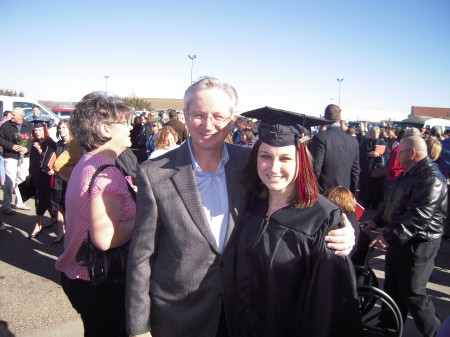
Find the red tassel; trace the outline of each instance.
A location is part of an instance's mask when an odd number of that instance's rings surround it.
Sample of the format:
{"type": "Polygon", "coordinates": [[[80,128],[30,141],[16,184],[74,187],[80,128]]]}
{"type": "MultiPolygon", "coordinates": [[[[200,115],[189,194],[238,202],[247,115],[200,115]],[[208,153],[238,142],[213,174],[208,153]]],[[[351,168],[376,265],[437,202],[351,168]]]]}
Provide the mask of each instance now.
{"type": "Polygon", "coordinates": [[[296,186],[298,197],[299,195],[299,201],[305,203],[309,203],[317,198],[317,185],[311,163],[306,150],[306,142],[302,142],[297,146],[298,162],[298,174],[296,186]]]}

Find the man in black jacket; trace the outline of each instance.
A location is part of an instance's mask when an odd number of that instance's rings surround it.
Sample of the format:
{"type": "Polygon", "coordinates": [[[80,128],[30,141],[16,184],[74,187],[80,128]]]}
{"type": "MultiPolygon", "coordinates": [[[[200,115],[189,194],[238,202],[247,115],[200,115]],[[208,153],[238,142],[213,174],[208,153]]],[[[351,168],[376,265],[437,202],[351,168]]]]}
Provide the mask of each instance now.
{"type": "Polygon", "coordinates": [[[4,190],[4,197],[2,207],[3,214],[12,214],[15,212],[11,207],[13,189],[15,190],[16,198],[16,203],[15,208],[26,210],[32,209],[23,203],[21,195],[19,190],[18,185],[25,180],[29,173],[29,156],[32,144],[31,134],[33,129],[32,123],[25,121],[23,117],[24,113],[22,108],[13,108],[11,115],[11,120],[2,124],[0,128],[0,144],[3,148],[5,163],[6,178],[4,190]],[[29,138],[24,147],[20,145],[17,139],[19,134],[29,138]]]}
{"type": "MultiPolygon", "coordinates": [[[[405,322],[408,312],[410,312],[419,331],[425,336],[434,336],[436,329],[440,322],[436,315],[433,304],[426,292],[426,285],[432,273],[436,256],[440,246],[443,233],[443,223],[446,216],[447,196],[447,188],[445,180],[438,168],[427,155],[427,149],[425,141],[416,135],[402,139],[399,148],[398,156],[401,164],[406,170],[395,180],[385,203],[373,221],[364,222],[368,231],[380,226],[385,227],[384,231],[370,244],[380,248],[387,249],[385,263],[385,291],[394,299],[400,310],[405,322]]],[[[382,317],[381,323],[387,326],[392,325],[388,317],[382,317]]]]}
{"type": "Polygon", "coordinates": [[[325,119],[332,120],[333,124],[330,125],[325,132],[320,133],[313,137],[310,147],[311,154],[313,158],[313,169],[320,186],[324,191],[336,186],[342,186],[351,190],[355,195],[358,184],[360,168],[359,167],[359,152],[357,140],[342,130],[340,125],[341,117],[341,110],[337,105],[331,104],[325,108],[325,119]]]}

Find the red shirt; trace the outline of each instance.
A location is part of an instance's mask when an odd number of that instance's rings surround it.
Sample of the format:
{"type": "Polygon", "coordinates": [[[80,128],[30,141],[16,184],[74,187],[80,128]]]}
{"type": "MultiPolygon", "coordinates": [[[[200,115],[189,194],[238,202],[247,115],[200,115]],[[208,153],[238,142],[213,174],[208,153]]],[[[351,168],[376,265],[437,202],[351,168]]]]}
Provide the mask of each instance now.
{"type": "Polygon", "coordinates": [[[398,177],[404,170],[405,172],[405,168],[401,167],[399,157],[398,159],[399,146],[397,146],[391,151],[389,159],[387,165],[386,173],[386,177],[390,182],[394,181],[396,177],[398,177]]]}

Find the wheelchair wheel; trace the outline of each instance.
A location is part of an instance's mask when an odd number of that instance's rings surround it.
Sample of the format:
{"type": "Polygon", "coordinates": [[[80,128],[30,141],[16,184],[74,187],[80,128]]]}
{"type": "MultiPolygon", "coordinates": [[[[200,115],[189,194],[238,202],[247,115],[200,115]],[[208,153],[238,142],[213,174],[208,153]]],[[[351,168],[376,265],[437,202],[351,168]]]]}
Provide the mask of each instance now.
{"type": "Polygon", "coordinates": [[[400,311],[391,297],[381,290],[372,286],[366,285],[358,285],[357,289],[360,302],[360,309],[364,335],[365,337],[384,336],[401,337],[403,330],[403,323],[400,311]],[[382,315],[391,318],[395,325],[389,328],[381,326],[379,319],[382,315]]]}
{"type": "MultiPolygon", "coordinates": [[[[361,285],[371,286],[377,288],[378,288],[378,280],[374,272],[371,267],[358,266],[354,266],[356,274],[356,281],[358,286],[361,285]]],[[[376,298],[372,296],[367,296],[361,295],[359,296],[360,306],[360,311],[362,316],[369,312],[372,309],[376,302],[376,298]]]]}

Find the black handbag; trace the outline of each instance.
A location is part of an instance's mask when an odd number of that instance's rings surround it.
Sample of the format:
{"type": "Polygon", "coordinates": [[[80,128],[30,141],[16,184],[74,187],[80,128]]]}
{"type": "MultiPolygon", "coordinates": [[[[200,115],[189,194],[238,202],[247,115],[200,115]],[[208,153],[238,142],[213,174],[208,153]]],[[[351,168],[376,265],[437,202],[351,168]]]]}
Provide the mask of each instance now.
{"type": "MultiPolygon", "coordinates": [[[[76,257],[76,261],[79,265],[87,267],[91,284],[97,286],[119,283],[125,283],[127,257],[128,255],[129,241],[123,245],[103,251],[96,247],[92,241],[89,231],[86,238],[80,247],[76,257]]],[[[105,168],[116,165],[103,165],[97,169],[92,178],[89,186],[88,193],[90,194],[93,181],[105,168]]],[[[130,190],[131,192],[132,189],[130,185],[128,185],[130,190]]],[[[133,198],[135,195],[133,189],[133,198]]]]}

